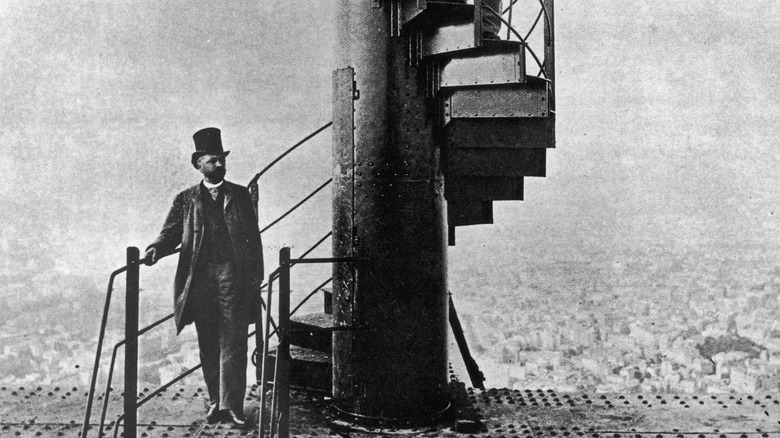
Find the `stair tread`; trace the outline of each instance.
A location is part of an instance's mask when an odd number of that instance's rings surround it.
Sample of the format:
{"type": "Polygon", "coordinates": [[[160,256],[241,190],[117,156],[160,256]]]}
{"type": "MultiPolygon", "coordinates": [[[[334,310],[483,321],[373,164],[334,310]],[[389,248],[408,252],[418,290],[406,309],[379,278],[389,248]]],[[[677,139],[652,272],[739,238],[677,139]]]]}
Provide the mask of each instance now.
{"type": "Polygon", "coordinates": [[[474,4],[457,3],[444,1],[427,1],[425,9],[403,24],[403,29],[426,27],[426,26],[468,22],[473,22],[474,12],[474,4]]]}
{"type": "Polygon", "coordinates": [[[448,203],[455,203],[455,204],[485,201],[508,200],[523,200],[523,177],[485,176],[449,175],[445,178],[444,189],[444,196],[448,203]]]}
{"type": "Polygon", "coordinates": [[[523,83],[487,85],[476,87],[456,87],[444,89],[444,107],[445,123],[457,118],[503,118],[549,117],[551,113],[549,106],[549,93],[546,80],[532,77],[527,77],[527,82],[523,83]]]}
{"type": "Polygon", "coordinates": [[[445,178],[452,175],[505,177],[514,176],[529,176],[544,177],[546,165],[546,149],[536,148],[529,149],[525,148],[518,149],[500,148],[454,148],[447,151],[446,160],[445,178]]]}
{"type": "Polygon", "coordinates": [[[555,124],[555,117],[526,117],[524,118],[465,118],[453,119],[445,127],[446,148],[457,148],[555,148],[553,132],[555,124]]]}
{"type": "Polygon", "coordinates": [[[452,53],[449,57],[454,58],[478,58],[494,54],[510,52],[519,50],[528,44],[519,41],[509,40],[498,40],[484,39],[481,46],[473,47],[452,53]]]}
{"type": "Polygon", "coordinates": [[[310,313],[312,314],[296,315],[292,316],[290,320],[292,324],[297,325],[311,326],[314,328],[329,328],[333,326],[333,317],[331,314],[323,313],[310,313]]]}
{"type": "Polygon", "coordinates": [[[447,215],[448,227],[472,225],[493,224],[493,207],[491,201],[461,202],[456,202],[448,201],[447,215]]]}
{"type": "MultiPolygon", "coordinates": [[[[295,361],[310,362],[328,364],[331,362],[331,355],[327,353],[299,346],[291,345],[290,348],[290,355],[292,360],[295,361]]],[[[274,347],[269,350],[269,356],[276,358],[277,347],[274,347]]]]}
{"type": "Polygon", "coordinates": [[[449,58],[441,61],[439,84],[441,88],[476,86],[489,86],[503,84],[511,84],[524,83],[526,80],[524,44],[513,41],[498,41],[486,40],[481,47],[473,48],[457,52],[453,52],[449,58]]]}

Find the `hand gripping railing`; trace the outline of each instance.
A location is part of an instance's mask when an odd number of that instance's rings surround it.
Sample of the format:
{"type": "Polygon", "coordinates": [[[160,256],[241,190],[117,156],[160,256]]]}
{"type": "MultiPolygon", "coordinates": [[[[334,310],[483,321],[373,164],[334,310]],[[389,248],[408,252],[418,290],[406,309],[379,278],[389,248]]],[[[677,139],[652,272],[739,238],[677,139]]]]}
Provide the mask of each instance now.
{"type": "MultiPolygon", "coordinates": [[[[138,248],[128,248],[127,264],[113,272],[110,276],[99,334],[98,341],[83,425],[80,437],[86,438],[90,425],[90,418],[93,405],[102,348],[104,339],[114,282],[117,275],[127,271],[127,300],[136,299],[135,304],[128,302],[126,306],[126,339],[121,341],[114,346],[104,399],[99,431],[99,436],[103,436],[103,431],[114,366],[118,350],[121,346],[126,345],[125,363],[126,369],[125,398],[125,412],[115,423],[115,436],[121,421],[125,420],[125,437],[134,437],[136,426],[135,410],[150,399],[198,369],[200,365],[192,368],[156,390],[138,403],[134,401],[137,384],[137,337],[173,318],[172,313],[138,331],[138,272],[141,264],[147,261],[140,258],[138,248]],[[128,387],[127,377],[133,377],[132,389],[128,387]],[[128,373],[128,362],[132,362],[132,372],[128,373]],[[128,415],[129,410],[133,411],[128,415]]],[[[332,125],[330,121],[291,147],[255,175],[248,186],[255,203],[255,212],[257,216],[258,189],[257,180],[274,165],[298,147],[332,125]]],[[[263,229],[264,232],[278,223],[312,197],[332,181],[328,180],[304,199],[263,229]]],[[[306,252],[307,254],[331,235],[329,233],[306,252]]],[[[179,248],[170,253],[161,255],[160,259],[179,252],[179,248]]],[[[269,322],[276,328],[274,321],[269,322]]],[[[253,336],[257,330],[248,335],[253,336]]]]}
{"type": "MultiPolygon", "coordinates": [[[[98,432],[100,437],[104,435],[105,422],[111,387],[118,349],[126,344],[129,340],[122,340],[114,346],[107,379],[98,432]]],[[[150,399],[191,374],[202,367],[198,364],[178,376],[166,384],[160,387],[139,402],[135,407],[140,407],[150,399]]],[[[163,323],[173,318],[174,314],[170,314],[165,317],[149,325],[138,331],[138,337],[163,323]]],[[[333,234],[329,232],[300,256],[304,258],[333,234]]],[[[296,309],[291,312],[291,317],[298,308],[332,280],[328,279],[306,297],[296,309]]],[[[112,276],[106,300],[110,301],[113,279],[117,274],[128,270],[126,266],[116,271],[112,276]]],[[[88,400],[87,412],[91,411],[94,389],[95,374],[93,372],[93,381],[88,400]]],[[[118,427],[126,416],[123,414],[114,421],[115,435],[118,431],[118,427]]],[[[276,333],[277,325],[270,316],[267,321],[274,329],[269,337],[276,333]]],[[[257,347],[253,356],[253,363],[259,370],[260,366],[256,359],[257,347]]],[[[252,338],[259,331],[255,330],[247,335],[252,338]]],[[[85,424],[90,424],[88,415],[85,420],[85,424]]],[[[106,328],[104,322],[101,332],[106,328]]],[[[267,287],[264,283],[261,288],[267,287]]],[[[99,347],[102,347],[102,338],[99,347]]],[[[146,260],[140,260],[141,264],[146,260]]],[[[110,307],[107,302],[106,308],[110,307]]],[[[177,249],[174,253],[180,252],[177,249]]],[[[258,380],[260,375],[258,371],[258,380]]],[[[94,369],[98,369],[97,365],[94,369]]]]}
{"type": "MultiPolygon", "coordinates": [[[[269,275],[267,295],[267,321],[270,320],[270,312],[273,293],[273,283],[277,278],[279,282],[278,326],[275,332],[269,332],[270,328],[266,323],[266,341],[264,345],[261,376],[260,405],[258,423],[258,438],[264,438],[266,423],[266,403],[265,396],[267,388],[268,346],[268,340],[275,333],[278,339],[277,350],[273,376],[273,391],[271,399],[269,438],[289,438],[290,390],[290,318],[302,305],[331,280],[327,280],[308,294],[294,310],[290,312],[290,269],[296,264],[307,264],[349,262],[358,261],[353,258],[334,258],[290,259],[290,247],[283,247],[279,254],[279,268],[269,275]]],[[[352,330],[356,327],[332,327],[324,330],[352,330]]]]}

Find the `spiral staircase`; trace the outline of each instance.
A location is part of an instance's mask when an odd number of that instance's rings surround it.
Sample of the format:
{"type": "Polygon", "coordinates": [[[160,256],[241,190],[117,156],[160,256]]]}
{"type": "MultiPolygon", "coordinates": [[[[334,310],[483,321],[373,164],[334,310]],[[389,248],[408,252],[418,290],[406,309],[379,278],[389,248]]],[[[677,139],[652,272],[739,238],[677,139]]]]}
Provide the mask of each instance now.
{"type": "Polygon", "coordinates": [[[399,3],[399,35],[408,37],[414,64],[428,71],[430,94],[439,103],[441,119],[442,169],[445,179],[445,197],[448,209],[449,244],[455,244],[455,227],[493,223],[493,201],[522,200],[524,177],[545,177],[546,149],[554,147],[555,137],[553,8],[552,1],[540,1],[537,18],[523,36],[512,24],[511,12],[514,1],[505,11],[495,11],[481,0],[475,0],[474,4],[440,1],[406,0],[399,3]],[[495,39],[485,31],[485,20],[490,15],[501,18],[508,38],[504,40],[495,39]],[[528,42],[533,31],[542,32],[543,49],[537,54],[528,42]],[[531,75],[527,70],[528,63],[540,69],[537,75],[531,75]]]}
{"type": "MultiPolygon", "coordinates": [[[[411,67],[426,71],[428,95],[439,110],[440,128],[439,133],[450,245],[455,244],[455,227],[493,223],[493,201],[523,200],[523,178],[545,176],[546,149],[554,147],[554,129],[555,119],[553,81],[552,0],[539,1],[538,14],[531,29],[523,37],[506,19],[502,18],[509,39],[490,39],[484,30],[485,15],[504,16],[506,11],[494,11],[480,0],[471,4],[443,1],[406,0],[393,2],[394,36],[408,41],[411,67]],[[528,37],[541,22],[544,56],[541,60],[529,46],[528,37]],[[536,76],[528,74],[526,59],[530,55],[540,71],[536,76]]],[[[325,293],[324,313],[290,317],[290,382],[291,386],[331,393],[332,316],[330,312],[330,293],[325,293]]],[[[471,377],[475,387],[480,385],[478,368],[471,377]]],[[[269,369],[274,369],[276,351],[271,351],[269,369]]]]}

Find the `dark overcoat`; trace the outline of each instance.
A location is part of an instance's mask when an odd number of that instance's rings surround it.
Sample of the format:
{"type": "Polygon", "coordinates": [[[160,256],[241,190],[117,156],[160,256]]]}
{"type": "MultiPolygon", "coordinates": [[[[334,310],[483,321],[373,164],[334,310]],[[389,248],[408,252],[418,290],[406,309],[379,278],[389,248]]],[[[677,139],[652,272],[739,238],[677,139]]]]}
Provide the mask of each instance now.
{"type": "MultiPolygon", "coordinates": [[[[187,301],[193,288],[193,281],[197,281],[197,270],[199,266],[199,256],[204,235],[204,218],[202,198],[202,184],[198,184],[183,191],[177,195],[160,234],[149,247],[155,247],[159,256],[173,252],[180,243],[181,249],[174,284],[174,311],[176,327],[178,333],[188,324],[194,321],[192,300],[187,301]]],[[[252,200],[248,190],[244,187],[224,180],[224,212],[235,259],[239,284],[243,295],[246,323],[253,323],[256,319],[260,294],[260,287],[264,274],[262,244],[252,200]]]]}

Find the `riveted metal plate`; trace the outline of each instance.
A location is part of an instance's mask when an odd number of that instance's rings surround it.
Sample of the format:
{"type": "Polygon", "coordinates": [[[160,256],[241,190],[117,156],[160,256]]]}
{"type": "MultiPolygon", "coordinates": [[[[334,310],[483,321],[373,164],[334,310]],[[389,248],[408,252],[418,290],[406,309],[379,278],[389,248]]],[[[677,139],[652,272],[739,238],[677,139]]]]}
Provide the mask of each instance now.
{"type": "Polygon", "coordinates": [[[525,118],[489,118],[453,119],[444,129],[447,148],[554,148],[554,117],[525,118]]]}
{"type": "Polygon", "coordinates": [[[493,224],[493,219],[492,202],[488,201],[478,202],[451,202],[447,201],[447,211],[448,227],[485,224],[493,224]]]}
{"type": "Polygon", "coordinates": [[[423,57],[468,50],[479,46],[481,41],[475,41],[474,28],[473,22],[470,20],[463,23],[442,26],[428,29],[428,31],[423,33],[423,37],[421,54],[423,57]]]}
{"type": "MultiPolygon", "coordinates": [[[[481,429],[469,434],[475,438],[499,437],[573,438],[776,438],[779,434],[780,403],[776,389],[756,393],[685,394],[675,393],[605,393],[560,391],[532,387],[527,389],[489,388],[485,390],[466,388],[466,398],[479,414],[481,429]]],[[[80,437],[80,423],[83,418],[83,398],[88,388],[60,387],[64,382],[55,380],[50,386],[24,387],[0,387],[0,436],[80,437]]],[[[226,425],[210,425],[203,421],[203,405],[208,402],[207,392],[200,390],[197,379],[186,379],[146,403],[139,433],[151,436],[233,437],[245,435],[226,425]]],[[[291,408],[290,425],[297,436],[328,436],[333,434],[333,421],[322,413],[330,394],[292,391],[291,396],[295,402],[291,408]]],[[[456,434],[448,426],[409,431],[403,435],[415,438],[443,438],[466,435],[456,434]]],[[[245,408],[248,417],[255,418],[259,409],[260,386],[248,387],[245,408]]],[[[108,396],[108,418],[113,420],[122,413],[120,391],[114,390],[108,396]]],[[[376,431],[350,431],[351,438],[376,438],[376,431]]],[[[114,433],[113,424],[102,430],[107,435],[114,433]]],[[[88,436],[98,436],[98,429],[93,425],[88,436]]],[[[306,359],[317,359],[306,354],[306,359]]]]}
{"type": "MultiPolygon", "coordinates": [[[[333,208],[333,253],[335,257],[353,257],[354,229],[354,126],[354,96],[355,92],[354,69],[346,68],[334,71],[333,78],[333,208]]],[[[355,274],[353,263],[333,263],[333,316],[335,325],[351,325],[353,317],[355,274]]],[[[340,384],[333,389],[340,396],[350,396],[353,392],[352,371],[348,361],[344,361],[340,366],[334,369],[334,376],[340,384]]],[[[335,335],[340,341],[334,344],[333,356],[349,356],[352,351],[352,333],[342,332],[335,335]]]]}
{"type": "Polygon", "coordinates": [[[465,202],[470,202],[494,200],[523,200],[523,177],[501,177],[469,176],[453,175],[446,178],[444,186],[445,188],[444,194],[447,201],[460,203],[465,202]]]}
{"type": "Polygon", "coordinates": [[[448,60],[442,61],[440,77],[440,88],[454,87],[521,83],[525,82],[525,75],[524,44],[512,41],[496,41],[493,45],[486,42],[482,50],[465,52],[448,60]]]}
{"type": "Polygon", "coordinates": [[[511,86],[502,86],[480,87],[464,89],[456,88],[445,91],[444,105],[445,123],[455,118],[538,117],[545,117],[549,116],[547,81],[529,81],[528,83],[511,86]]]}
{"type": "Polygon", "coordinates": [[[468,21],[473,22],[474,14],[474,6],[466,4],[465,0],[441,1],[419,0],[403,0],[410,5],[412,10],[420,8],[420,5],[425,5],[417,13],[409,12],[408,19],[404,24],[404,29],[410,29],[419,30],[453,24],[468,21]]]}
{"type": "Polygon", "coordinates": [[[546,149],[510,149],[504,148],[500,149],[476,148],[460,148],[448,150],[446,162],[445,177],[453,175],[488,176],[536,176],[545,177],[546,149]]]}
{"type": "MultiPolygon", "coordinates": [[[[356,184],[367,184],[376,179],[384,180],[389,179],[436,179],[439,166],[439,149],[434,141],[434,130],[438,124],[437,107],[426,98],[426,70],[409,66],[402,57],[394,57],[389,74],[391,90],[387,95],[387,112],[393,115],[393,121],[383,133],[387,145],[374,142],[369,144],[358,141],[356,152],[356,161],[355,178],[356,184]]],[[[404,43],[400,41],[393,41],[397,53],[402,51],[404,43]]],[[[365,113],[366,118],[374,117],[376,113],[365,113]]]]}
{"type": "Polygon", "coordinates": [[[290,343],[293,345],[329,354],[332,354],[332,332],[326,329],[333,327],[333,319],[332,315],[325,313],[312,313],[314,314],[297,315],[290,317],[290,343]]]}

